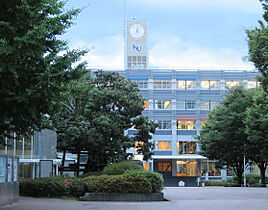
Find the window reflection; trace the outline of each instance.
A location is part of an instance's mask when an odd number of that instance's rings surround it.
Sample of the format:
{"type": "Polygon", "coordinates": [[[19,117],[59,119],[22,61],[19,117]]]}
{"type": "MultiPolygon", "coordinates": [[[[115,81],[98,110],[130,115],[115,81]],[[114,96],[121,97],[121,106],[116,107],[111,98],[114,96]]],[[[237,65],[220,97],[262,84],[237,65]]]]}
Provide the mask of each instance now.
{"type": "Polygon", "coordinates": [[[193,130],[196,129],[196,125],[195,127],[196,121],[190,120],[178,120],[177,123],[177,129],[193,130]]]}
{"type": "Polygon", "coordinates": [[[178,141],[177,144],[177,154],[196,154],[197,152],[197,142],[191,142],[193,141],[186,142],[182,141],[178,141]]]}
{"type": "Polygon", "coordinates": [[[237,81],[231,80],[230,81],[226,81],[226,87],[230,89],[237,86],[241,85],[241,81],[237,81]]]}
{"type": "Polygon", "coordinates": [[[171,142],[169,141],[159,141],[158,144],[158,150],[171,150],[171,142]]]}
{"type": "Polygon", "coordinates": [[[180,160],[176,162],[177,164],[177,176],[198,176],[197,161],[195,160],[180,160]]]}

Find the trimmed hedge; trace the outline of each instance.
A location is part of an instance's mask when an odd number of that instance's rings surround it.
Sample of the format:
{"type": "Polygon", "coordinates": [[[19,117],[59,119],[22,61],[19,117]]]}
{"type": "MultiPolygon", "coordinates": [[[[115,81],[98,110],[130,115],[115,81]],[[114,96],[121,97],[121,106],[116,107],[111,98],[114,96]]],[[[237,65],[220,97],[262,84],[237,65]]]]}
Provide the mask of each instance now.
{"type": "Polygon", "coordinates": [[[102,173],[108,175],[119,175],[124,173],[125,171],[130,170],[137,170],[142,169],[142,165],[139,164],[134,162],[128,161],[121,161],[121,162],[109,164],[105,167],[102,173]]]}
{"type": "Polygon", "coordinates": [[[92,192],[113,193],[143,193],[147,194],[152,193],[152,185],[145,174],[137,174],[134,176],[130,174],[124,174],[120,175],[109,175],[111,176],[105,175],[94,177],[92,176],[85,178],[85,182],[87,187],[87,192],[92,192]]]}
{"type": "Polygon", "coordinates": [[[36,179],[21,179],[20,182],[19,187],[20,191],[20,195],[26,196],[39,197],[58,197],[65,196],[69,194],[68,190],[69,188],[64,182],[66,178],[62,176],[57,176],[53,177],[49,177],[36,179]]]}
{"type": "Polygon", "coordinates": [[[137,170],[129,170],[125,172],[125,174],[129,174],[135,176],[137,174],[144,174],[150,182],[152,186],[152,193],[162,192],[161,191],[163,190],[164,186],[164,180],[162,174],[155,172],[151,171],[137,170]]]}
{"type": "Polygon", "coordinates": [[[89,176],[85,178],[67,178],[63,176],[49,177],[45,178],[33,179],[20,179],[20,195],[26,196],[39,197],[60,197],[67,196],[78,197],[82,196],[87,192],[115,193],[127,193],[148,194],[157,192],[161,192],[163,188],[163,180],[162,175],[155,172],[138,170],[133,171],[128,171],[124,174],[118,175],[111,175],[89,176]]]}

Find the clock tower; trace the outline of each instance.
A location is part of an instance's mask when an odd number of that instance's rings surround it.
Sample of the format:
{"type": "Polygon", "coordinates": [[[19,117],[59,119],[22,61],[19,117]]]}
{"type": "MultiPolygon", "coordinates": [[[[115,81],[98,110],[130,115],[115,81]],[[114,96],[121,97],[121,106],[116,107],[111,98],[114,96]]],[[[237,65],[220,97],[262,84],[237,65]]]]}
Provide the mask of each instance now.
{"type": "Polygon", "coordinates": [[[127,37],[125,45],[125,69],[146,69],[148,66],[148,60],[147,39],[147,23],[146,21],[136,20],[129,20],[127,23],[127,32],[126,37],[127,37]]]}

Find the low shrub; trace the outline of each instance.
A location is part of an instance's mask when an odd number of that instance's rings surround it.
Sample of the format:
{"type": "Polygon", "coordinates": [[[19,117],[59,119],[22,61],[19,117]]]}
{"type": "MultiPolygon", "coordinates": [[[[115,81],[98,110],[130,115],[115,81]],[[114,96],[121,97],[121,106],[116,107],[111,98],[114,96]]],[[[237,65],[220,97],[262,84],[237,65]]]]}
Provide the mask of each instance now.
{"type": "Polygon", "coordinates": [[[109,175],[95,176],[90,176],[85,178],[85,182],[87,186],[87,192],[92,192],[113,193],[143,193],[147,194],[152,193],[152,186],[146,175],[141,173],[139,174],[134,174],[136,175],[131,174],[113,175],[107,176],[109,175]]]}
{"type": "Polygon", "coordinates": [[[84,178],[88,176],[96,176],[103,175],[103,172],[101,171],[94,171],[92,172],[87,172],[80,176],[78,177],[83,178],[84,178]]]}
{"type": "Polygon", "coordinates": [[[224,186],[229,183],[226,181],[206,181],[205,184],[205,186],[224,186]]]}
{"type": "Polygon", "coordinates": [[[53,176],[55,177],[50,177],[35,179],[22,179],[21,178],[19,187],[20,191],[20,195],[36,197],[59,197],[64,196],[69,194],[68,189],[69,191],[69,186],[65,184],[66,177],[60,176],[53,176]]]}
{"type": "Polygon", "coordinates": [[[152,193],[162,192],[164,185],[164,180],[162,174],[155,172],[151,171],[139,170],[129,170],[125,172],[125,174],[129,174],[134,176],[138,174],[144,174],[150,182],[152,186],[152,193]]]}
{"type": "Polygon", "coordinates": [[[70,196],[79,197],[84,195],[87,191],[87,187],[85,181],[85,179],[83,178],[74,178],[70,180],[69,190],[68,193],[70,196]]]}
{"type": "Polygon", "coordinates": [[[108,165],[104,168],[103,173],[103,174],[110,175],[119,175],[124,173],[125,171],[130,170],[135,170],[142,169],[142,165],[139,164],[131,161],[121,161],[123,162],[113,163],[108,165]]]}
{"type": "MultiPolygon", "coordinates": [[[[257,186],[260,185],[260,181],[261,179],[260,175],[256,174],[246,174],[246,183],[253,186],[257,186]]],[[[237,176],[233,176],[231,179],[231,183],[237,183],[238,179],[237,176]]],[[[266,177],[266,184],[268,181],[268,177],[266,177]]],[[[245,178],[243,177],[242,177],[243,179],[245,178]]]]}

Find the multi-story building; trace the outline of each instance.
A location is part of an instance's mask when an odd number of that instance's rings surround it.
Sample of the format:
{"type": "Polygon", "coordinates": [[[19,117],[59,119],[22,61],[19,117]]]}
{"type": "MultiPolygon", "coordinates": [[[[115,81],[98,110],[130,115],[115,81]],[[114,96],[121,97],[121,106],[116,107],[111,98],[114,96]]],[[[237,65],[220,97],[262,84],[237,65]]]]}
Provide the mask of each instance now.
{"type": "MultiPolygon", "coordinates": [[[[242,71],[201,70],[183,70],[135,69],[137,70],[129,69],[130,70],[118,71],[118,73],[136,83],[145,100],[145,109],[142,113],[159,124],[152,140],[154,144],[154,154],[152,158],[149,162],[144,162],[144,168],[162,173],[164,176],[167,186],[178,186],[178,182],[182,181],[187,186],[195,186],[197,178],[201,176],[206,180],[225,179],[229,176],[233,175],[232,171],[224,170],[220,170],[215,167],[215,160],[210,160],[198,154],[200,150],[198,140],[194,137],[199,134],[205,121],[207,120],[209,112],[223,99],[229,88],[239,85],[249,88],[256,88],[259,83],[255,80],[256,72],[242,71]]],[[[136,129],[130,129],[126,132],[129,136],[135,134],[136,129]]],[[[133,159],[142,159],[138,154],[133,159]]]]}
{"type": "Polygon", "coordinates": [[[40,132],[36,132],[33,136],[28,136],[20,137],[16,136],[16,138],[12,140],[6,140],[7,146],[0,145],[0,154],[11,155],[15,156],[19,158],[19,177],[24,178],[32,178],[48,176],[57,174],[57,168],[61,161],[57,159],[56,148],[57,144],[57,140],[56,133],[53,131],[46,129],[40,132]]]}

